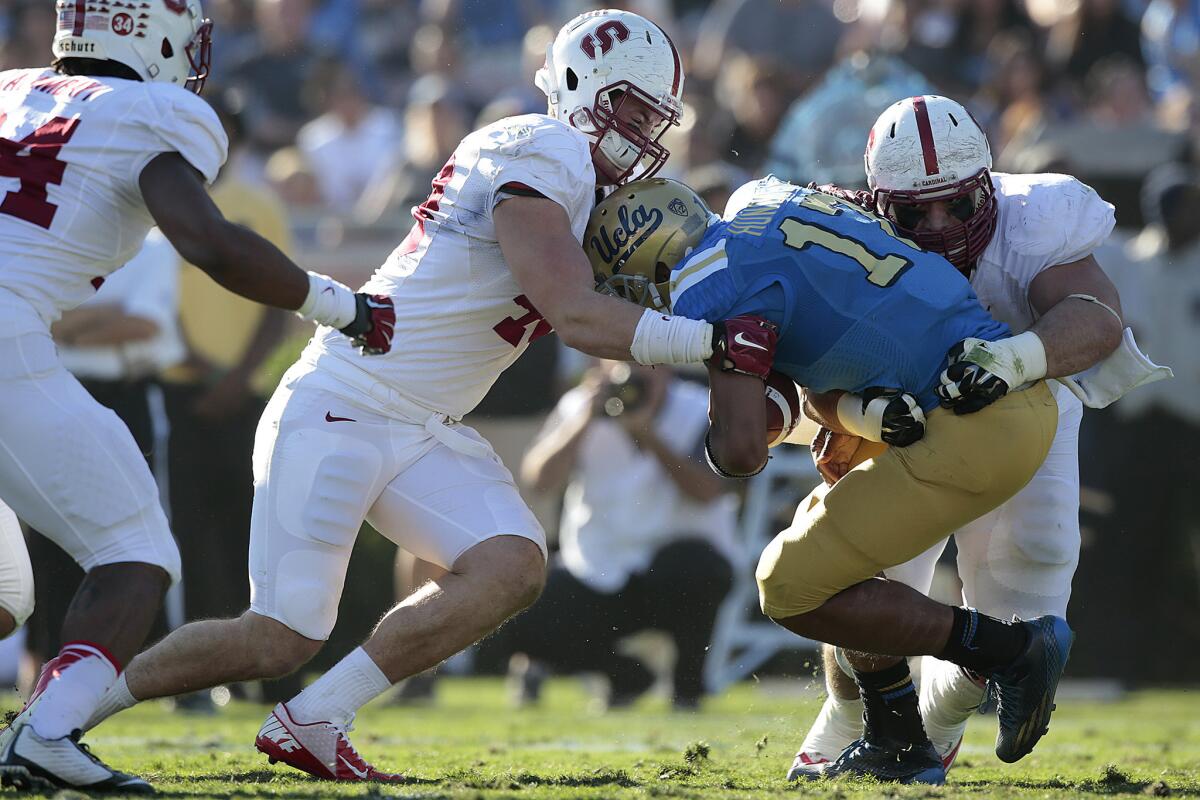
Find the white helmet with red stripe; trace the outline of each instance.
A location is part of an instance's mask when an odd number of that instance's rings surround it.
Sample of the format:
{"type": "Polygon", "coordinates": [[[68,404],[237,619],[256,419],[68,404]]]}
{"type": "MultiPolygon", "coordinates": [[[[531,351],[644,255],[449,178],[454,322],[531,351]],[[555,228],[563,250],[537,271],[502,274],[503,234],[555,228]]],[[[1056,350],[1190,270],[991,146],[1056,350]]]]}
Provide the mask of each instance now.
{"type": "Polygon", "coordinates": [[[547,50],[545,66],[536,73],[535,84],[549,97],[549,114],[587,134],[592,140],[592,155],[599,181],[611,185],[653,175],[666,161],[670,153],[659,141],[669,127],[678,124],[682,109],[683,71],[679,53],[665,32],[651,21],[631,12],[610,9],[580,14],[564,26],[547,50]],[[625,119],[629,112],[640,119],[635,125],[625,119]]]}
{"type": "Polygon", "coordinates": [[[212,23],[204,17],[199,0],[56,0],[57,29],[51,50],[56,59],[79,58],[115,61],[130,68],[144,80],[172,83],[200,92],[209,71],[212,23]]]}
{"type": "Polygon", "coordinates": [[[943,96],[921,95],[896,102],[881,114],[869,133],[864,159],[869,188],[873,191],[877,211],[893,220],[906,236],[917,242],[922,248],[938,252],[962,270],[969,270],[990,242],[997,223],[997,207],[990,172],[992,160],[987,137],[968,111],[960,104],[943,96]],[[939,201],[947,202],[947,210],[957,223],[936,231],[919,228],[925,211],[920,206],[939,201]]]}

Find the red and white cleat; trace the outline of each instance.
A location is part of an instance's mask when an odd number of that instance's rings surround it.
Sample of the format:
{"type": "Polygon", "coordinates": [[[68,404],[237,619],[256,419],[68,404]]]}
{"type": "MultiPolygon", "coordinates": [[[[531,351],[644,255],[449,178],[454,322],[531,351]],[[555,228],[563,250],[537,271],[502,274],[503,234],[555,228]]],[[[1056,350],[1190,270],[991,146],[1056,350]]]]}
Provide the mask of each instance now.
{"type": "Polygon", "coordinates": [[[792,765],[787,774],[787,780],[794,781],[802,779],[815,780],[824,777],[825,772],[831,764],[831,760],[817,753],[810,753],[802,751],[797,753],[792,765]]]}
{"type": "Polygon", "coordinates": [[[299,723],[292,718],[286,704],[280,702],[266,719],[255,740],[256,749],[268,756],[270,763],[280,762],[321,779],[340,781],[402,782],[407,779],[403,775],[381,772],[365,761],[357,752],[346,736],[353,726],[340,726],[329,722],[299,723]]]}

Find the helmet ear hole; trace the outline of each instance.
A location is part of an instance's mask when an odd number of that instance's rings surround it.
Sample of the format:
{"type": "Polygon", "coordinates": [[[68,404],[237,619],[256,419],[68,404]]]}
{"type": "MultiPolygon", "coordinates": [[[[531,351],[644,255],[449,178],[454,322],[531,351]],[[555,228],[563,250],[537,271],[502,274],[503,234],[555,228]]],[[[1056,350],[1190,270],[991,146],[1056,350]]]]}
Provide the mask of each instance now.
{"type": "Polygon", "coordinates": [[[578,88],[579,80],[577,75],[574,70],[568,67],[565,74],[567,87],[569,91],[574,91],[578,88]]]}
{"type": "Polygon", "coordinates": [[[656,263],[654,279],[656,283],[661,283],[666,281],[670,278],[671,266],[665,263],[660,261],[656,263]]]}
{"type": "Polygon", "coordinates": [[[170,42],[167,38],[162,39],[161,53],[164,58],[172,58],[174,54],[173,48],[170,42]]]}

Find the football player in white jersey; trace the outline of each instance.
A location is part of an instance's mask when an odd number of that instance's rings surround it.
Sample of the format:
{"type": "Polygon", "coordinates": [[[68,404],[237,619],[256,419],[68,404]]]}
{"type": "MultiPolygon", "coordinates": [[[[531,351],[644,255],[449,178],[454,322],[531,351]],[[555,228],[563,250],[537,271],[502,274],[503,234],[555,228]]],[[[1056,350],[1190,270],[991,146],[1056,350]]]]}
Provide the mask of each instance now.
{"type": "MultiPolygon", "coordinates": [[[[582,14],[563,27],[549,48],[536,84],[548,95],[549,113],[509,117],[465,136],[434,180],[430,198],[412,210],[416,224],[363,290],[395,299],[397,345],[390,354],[364,362],[333,331],[321,329],[282,381],[258,428],[254,457],[255,491],[250,551],[251,605],[241,617],[185,625],[136,659],[110,692],[93,722],[136,702],[228,682],[282,675],[301,667],[319,650],[334,625],[351,549],[364,520],[409,552],[443,571],[388,612],[369,639],[291,701],[277,705],[259,732],[255,746],[270,758],[327,780],[386,780],[399,777],[375,769],[359,755],[346,737],[356,710],[396,682],[428,669],[491,631],[538,598],[545,574],[545,535],[488,442],[460,422],[533,339],[556,329],[566,344],[596,356],[649,363],[699,363],[716,348],[721,365],[766,375],[760,352],[740,344],[750,320],[729,320],[716,325],[655,313],[595,292],[590,264],[579,245],[599,188],[654,173],[668,157],[659,138],[680,117],[683,76],[679,53],[659,26],[630,12],[608,10],[582,14]]],[[[621,249],[662,222],[662,217],[618,219],[609,246],[621,249]]]]}
{"type": "Polygon", "coordinates": [[[6,784],[34,784],[129,792],[149,790],[145,781],[113,771],[77,744],[78,733],[120,671],[142,645],[167,587],[179,574],[179,555],[159,502],[156,485],[129,432],[113,413],[96,403],[59,362],[49,329],[63,311],[80,303],[137,251],[155,223],[181,254],[228,289],[253,300],[297,311],[304,317],[342,330],[367,352],[385,352],[390,344],[390,301],[356,294],[326,277],[306,274],[264,239],[224,219],[204,191],[226,159],[226,137],[212,109],[195,95],[206,77],[210,27],[197,0],[147,0],[134,4],[58,0],[53,67],[0,71],[0,341],[0,496],[18,515],[73,556],[87,574],[64,620],[62,652],[48,663],[24,712],[0,736],[0,778],[6,784]]]}
{"type": "MultiPolygon", "coordinates": [[[[1131,356],[1136,347],[1124,330],[1118,293],[1091,255],[1114,228],[1113,207],[1080,181],[1058,174],[1025,175],[993,173],[988,139],[965,108],[950,99],[931,95],[903,99],[886,109],[870,131],[864,160],[871,192],[837,192],[893,220],[900,232],[924,248],[942,254],[967,276],[984,306],[1018,335],[974,350],[967,339],[963,361],[943,374],[942,403],[963,414],[980,409],[1012,387],[1043,377],[1065,378],[1131,356]]],[[[1076,382],[1052,383],[1059,406],[1058,430],[1049,455],[1031,482],[1005,504],[955,533],[965,603],[990,616],[1029,619],[1048,614],[1065,616],[1080,545],[1077,440],[1083,405],[1073,392],[1087,396],[1076,382]]],[[[789,779],[820,776],[826,765],[863,733],[863,706],[856,686],[832,648],[825,647],[824,660],[828,697],[788,773],[789,779]]],[[[920,710],[926,730],[948,769],[956,757],[968,719],[985,697],[984,683],[955,665],[929,657],[922,660],[920,710]]],[[[912,561],[885,573],[928,594],[944,541],[912,561]]],[[[823,432],[830,440],[823,453],[813,453],[827,482],[838,479],[858,442],[853,436],[823,432]]]]}

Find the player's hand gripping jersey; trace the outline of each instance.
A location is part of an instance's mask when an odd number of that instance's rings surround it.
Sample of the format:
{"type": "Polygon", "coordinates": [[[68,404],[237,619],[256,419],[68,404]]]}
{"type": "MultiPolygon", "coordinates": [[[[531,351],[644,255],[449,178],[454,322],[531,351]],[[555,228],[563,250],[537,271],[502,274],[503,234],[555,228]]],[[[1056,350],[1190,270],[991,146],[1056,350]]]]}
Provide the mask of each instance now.
{"type": "Polygon", "coordinates": [[[697,319],[717,320],[741,314],[761,315],[781,326],[774,368],[813,391],[843,390],[858,393],[870,387],[901,388],[914,394],[926,412],[939,404],[933,391],[950,347],[968,336],[991,341],[1008,336],[1008,327],[993,320],[981,306],[966,279],[940,256],[922,251],[894,234],[889,222],[844,201],[769,177],[757,182],[748,204],[727,220],[711,226],[696,250],[673,270],[670,291],[674,313],[697,319]]]}
{"type": "Polygon", "coordinates": [[[0,258],[0,335],[11,336],[42,330],[94,293],[102,279],[128,261],[138,250],[154,222],[144,204],[138,182],[142,169],[161,152],[178,152],[211,183],[227,156],[227,139],[213,109],[191,91],[166,83],[60,75],[49,69],[22,69],[0,72],[0,258]]]}
{"type": "Polygon", "coordinates": [[[305,354],[305,359],[343,375],[346,365],[365,371],[427,409],[459,418],[476,406],[502,371],[515,361],[531,341],[552,330],[526,297],[508,267],[497,240],[492,213],[499,201],[514,195],[539,194],[559,204],[568,213],[573,231],[580,240],[595,200],[595,178],[587,138],[577,130],[544,115],[532,114],[503,119],[466,137],[434,181],[432,195],[412,212],[417,224],[361,291],[392,296],[397,314],[392,353],[364,362],[338,332],[322,328],[305,354]]]}

